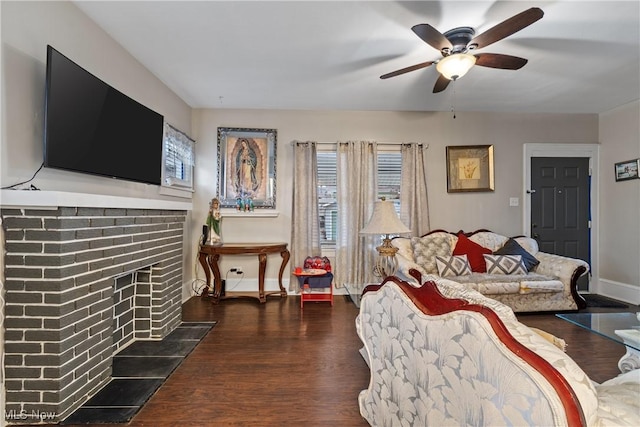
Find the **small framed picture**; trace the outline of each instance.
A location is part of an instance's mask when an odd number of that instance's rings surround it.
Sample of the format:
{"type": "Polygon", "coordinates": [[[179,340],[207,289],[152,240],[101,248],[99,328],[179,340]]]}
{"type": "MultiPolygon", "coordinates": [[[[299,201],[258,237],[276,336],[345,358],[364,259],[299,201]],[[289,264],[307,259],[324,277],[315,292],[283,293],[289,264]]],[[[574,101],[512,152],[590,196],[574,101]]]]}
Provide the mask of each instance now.
{"type": "Polygon", "coordinates": [[[493,145],[471,145],[467,146],[446,146],[446,152],[447,174],[447,192],[451,193],[462,192],[487,192],[494,191],[494,170],[493,149],[493,145]]]}
{"type": "Polygon", "coordinates": [[[248,203],[249,199],[255,209],[275,209],[276,191],[276,171],[277,131],[273,129],[259,129],[218,127],[218,191],[221,208],[237,208],[238,203],[248,203]]]}
{"type": "Polygon", "coordinates": [[[615,181],[623,181],[636,179],[640,178],[639,173],[640,159],[636,159],[632,160],[629,160],[617,163],[615,163],[615,181]]]}

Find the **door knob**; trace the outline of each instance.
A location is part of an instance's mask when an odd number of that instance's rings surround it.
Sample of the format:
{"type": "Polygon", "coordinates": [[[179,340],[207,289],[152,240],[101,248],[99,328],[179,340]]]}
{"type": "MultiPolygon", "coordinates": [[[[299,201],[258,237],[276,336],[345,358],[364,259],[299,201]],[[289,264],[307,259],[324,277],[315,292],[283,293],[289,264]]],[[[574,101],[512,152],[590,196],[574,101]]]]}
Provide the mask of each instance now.
{"type": "Polygon", "coordinates": [[[533,235],[534,240],[535,239],[539,238],[539,234],[535,233],[533,235]]]}
{"type": "Polygon", "coordinates": [[[536,228],[537,226],[537,224],[533,223],[532,226],[532,228],[536,228]]]}

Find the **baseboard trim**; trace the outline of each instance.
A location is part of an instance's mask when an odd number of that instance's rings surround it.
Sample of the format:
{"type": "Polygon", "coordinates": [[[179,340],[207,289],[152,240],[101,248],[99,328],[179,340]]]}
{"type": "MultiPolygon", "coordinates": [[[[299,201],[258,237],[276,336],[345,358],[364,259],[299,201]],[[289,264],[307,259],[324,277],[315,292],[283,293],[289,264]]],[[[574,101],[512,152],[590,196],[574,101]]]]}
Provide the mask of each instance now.
{"type": "Polygon", "coordinates": [[[634,305],[640,305],[640,287],[629,284],[614,281],[600,278],[597,283],[595,293],[634,305]]]}
{"type": "MultiPolygon", "coordinates": [[[[255,278],[246,278],[242,279],[238,282],[231,274],[227,279],[226,286],[228,292],[256,292],[258,289],[258,280],[255,278]]],[[[270,292],[279,291],[278,279],[274,278],[265,278],[265,291],[270,292]]],[[[298,293],[289,290],[289,279],[283,277],[283,286],[287,291],[288,295],[295,295],[298,293]]],[[[333,295],[349,295],[344,288],[336,288],[334,284],[333,295]]]]}

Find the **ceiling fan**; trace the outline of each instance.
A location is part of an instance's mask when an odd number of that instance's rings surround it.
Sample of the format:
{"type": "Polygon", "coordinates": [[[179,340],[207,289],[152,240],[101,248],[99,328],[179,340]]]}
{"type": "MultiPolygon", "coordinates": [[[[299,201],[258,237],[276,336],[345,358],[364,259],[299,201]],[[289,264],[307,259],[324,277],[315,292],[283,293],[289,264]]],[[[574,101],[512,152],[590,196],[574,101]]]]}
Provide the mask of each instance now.
{"type": "Polygon", "coordinates": [[[475,37],[475,30],[470,27],[457,27],[442,34],[429,24],[419,24],[411,27],[415,34],[428,44],[441,52],[443,58],[435,61],[428,61],[394,71],[380,76],[381,79],[386,79],[424,68],[434,64],[440,74],[434,86],[433,93],[437,93],[445,90],[449,83],[463,76],[474,65],[500,69],[515,70],[522,68],[529,60],[519,57],[501,54],[483,53],[472,55],[468,52],[485,47],[509,36],[521,30],[542,18],[544,13],[541,9],[535,7],[524,11],[498,24],[479,35],[475,37]]]}

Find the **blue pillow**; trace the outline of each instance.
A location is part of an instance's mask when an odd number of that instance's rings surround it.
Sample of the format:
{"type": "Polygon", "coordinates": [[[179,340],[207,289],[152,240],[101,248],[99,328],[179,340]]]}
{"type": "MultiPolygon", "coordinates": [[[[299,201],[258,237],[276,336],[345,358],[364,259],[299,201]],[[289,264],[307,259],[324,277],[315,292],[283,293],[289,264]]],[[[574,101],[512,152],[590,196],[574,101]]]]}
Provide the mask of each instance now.
{"type": "Polygon", "coordinates": [[[507,242],[499,249],[493,252],[494,254],[499,255],[520,255],[525,266],[528,271],[530,271],[539,264],[539,260],[536,259],[533,255],[528,252],[512,238],[509,238],[507,242]]]}

